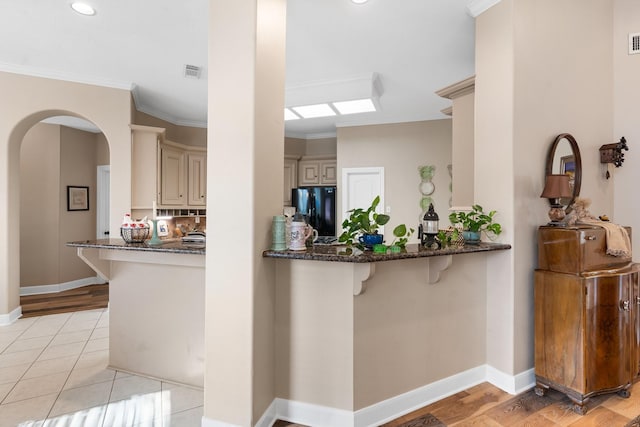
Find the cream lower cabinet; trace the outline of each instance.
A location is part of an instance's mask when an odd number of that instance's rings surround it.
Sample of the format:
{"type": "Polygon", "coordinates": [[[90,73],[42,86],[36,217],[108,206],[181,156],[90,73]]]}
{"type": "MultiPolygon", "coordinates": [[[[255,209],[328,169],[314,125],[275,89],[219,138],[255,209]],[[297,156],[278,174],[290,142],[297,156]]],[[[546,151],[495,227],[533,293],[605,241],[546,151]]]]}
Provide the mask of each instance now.
{"type": "Polygon", "coordinates": [[[298,186],[336,185],[337,181],[337,166],[335,158],[324,158],[322,159],[303,159],[298,162],[298,186]]]}

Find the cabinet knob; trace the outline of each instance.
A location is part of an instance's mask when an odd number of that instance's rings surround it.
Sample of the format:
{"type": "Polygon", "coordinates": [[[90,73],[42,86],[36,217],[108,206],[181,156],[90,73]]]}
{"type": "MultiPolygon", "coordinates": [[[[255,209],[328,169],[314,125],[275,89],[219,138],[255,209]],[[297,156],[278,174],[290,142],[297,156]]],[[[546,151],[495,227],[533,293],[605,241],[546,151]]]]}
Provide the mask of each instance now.
{"type": "Polygon", "coordinates": [[[594,235],[587,235],[586,237],[585,235],[585,240],[590,241],[596,240],[598,238],[594,235]]]}
{"type": "Polygon", "coordinates": [[[620,309],[623,311],[629,311],[630,309],[630,301],[626,300],[628,301],[620,301],[620,309]]]}
{"type": "Polygon", "coordinates": [[[636,296],[636,304],[640,306],[640,296],[636,296]]]}

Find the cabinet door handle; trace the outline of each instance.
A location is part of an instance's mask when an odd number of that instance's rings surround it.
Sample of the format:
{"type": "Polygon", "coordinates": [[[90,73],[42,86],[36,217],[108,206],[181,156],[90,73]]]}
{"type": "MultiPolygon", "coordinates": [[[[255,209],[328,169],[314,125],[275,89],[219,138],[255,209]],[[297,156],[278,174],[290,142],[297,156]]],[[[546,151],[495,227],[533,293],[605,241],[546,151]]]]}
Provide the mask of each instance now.
{"type": "Polygon", "coordinates": [[[628,301],[620,301],[620,309],[623,311],[629,311],[630,309],[630,301],[626,300],[628,301]]]}
{"type": "Polygon", "coordinates": [[[585,240],[590,241],[596,240],[598,238],[594,235],[587,235],[589,236],[585,236],[585,240]]]}
{"type": "Polygon", "coordinates": [[[640,306],[640,296],[636,296],[635,298],[636,300],[636,304],[640,306]]]}

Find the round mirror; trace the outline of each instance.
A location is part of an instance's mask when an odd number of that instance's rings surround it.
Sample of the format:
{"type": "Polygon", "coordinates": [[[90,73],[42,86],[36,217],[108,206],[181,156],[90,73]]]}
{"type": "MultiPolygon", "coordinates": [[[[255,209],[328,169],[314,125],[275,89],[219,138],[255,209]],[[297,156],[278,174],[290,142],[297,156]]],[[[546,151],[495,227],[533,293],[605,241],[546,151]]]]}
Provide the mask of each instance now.
{"type": "Polygon", "coordinates": [[[565,212],[569,213],[572,209],[575,198],[579,196],[581,184],[581,157],[577,142],[573,136],[567,133],[564,133],[557,136],[548,151],[545,175],[558,174],[565,174],[570,176],[570,184],[573,194],[571,198],[561,200],[562,205],[566,206],[565,212]]]}

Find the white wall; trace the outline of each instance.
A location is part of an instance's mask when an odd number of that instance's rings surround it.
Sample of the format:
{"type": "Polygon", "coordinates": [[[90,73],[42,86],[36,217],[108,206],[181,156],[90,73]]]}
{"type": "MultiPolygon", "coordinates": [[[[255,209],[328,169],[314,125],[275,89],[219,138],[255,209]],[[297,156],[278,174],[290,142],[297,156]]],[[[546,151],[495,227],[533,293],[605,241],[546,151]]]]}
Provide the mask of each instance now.
{"type": "Polygon", "coordinates": [[[577,139],[582,154],[583,170],[581,196],[593,199],[592,212],[596,214],[613,211],[613,186],[601,178],[598,148],[612,138],[613,96],[612,40],[613,28],[612,6],[610,2],[586,2],[578,0],[503,0],[478,17],[476,24],[476,166],[475,185],[476,200],[498,210],[505,229],[505,241],[513,243],[513,250],[499,257],[492,257],[488,270],[488,363],[506,373],[517,374],[533,367],[533,271],[536,266],[536,229],[547,221],[548,203],[539,197],[543,187],[546,152],[557,134],[569,132],[577,139]]]}
{"type": "Polygon", "coordinates": [[[611,180],[614,184],[614,201],[613,220],[618,223],[632,226],[633,232],[634,261],[640,261],[640,216],[636,213],[640,212],[640,199],[637,195],[637,185],[640,181],[640,126],[638,126],[638,117],[640,110],[640,87],[637,82],[640,71],[640,54],[629,55],[627,47],[628,34],[640,32],[640,3],[635,0],[615,0],[614,5],[613,41],[612,39],[614,74],[614,131],[611,140],[602,142],[609,143],[617,142],[623,136],[627,139],[630,150],[625,153],[625,161],[622,167],[618,168],[611,167],[612,176],[611,180]]]}
{"type": "MultiPolygon", "coordinates": [[[[340,178],[342,168],[367,167],[385,167],[385,205],[389,207],[391,219],[386,228],[388,236],[384,239],[390,244],[392,238],[389,233],[397,225],[403,223],[416,229],[423,213],[419,203],[423,195],[418,191],[421,180],[418,167],[425,165],[436,165],[433,181],[435,188],[433,195],[434,207],[440,218],[440,228],[445,228],[449,225],[448,216],[449,201],[451,194],[449,187],[451,180],[446,166],[451,164],[451,119],[438,120],[381,125],[338,128],[337,164],[340,178]]],[[[338,201],[338,212],[344,215],[340,201],[338,201]]],[[[417,242],[417,231],[411,239],[417,242]]],[[[338,181],[338,192],[342,191],[338,181]]]]}

